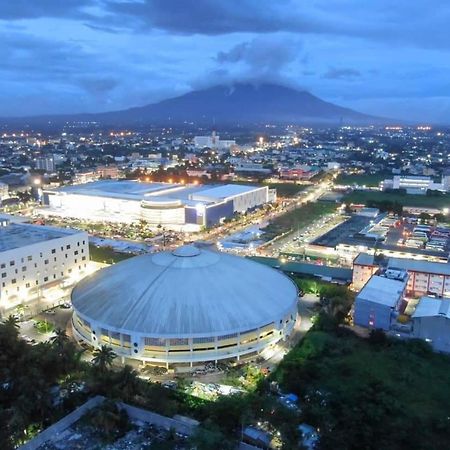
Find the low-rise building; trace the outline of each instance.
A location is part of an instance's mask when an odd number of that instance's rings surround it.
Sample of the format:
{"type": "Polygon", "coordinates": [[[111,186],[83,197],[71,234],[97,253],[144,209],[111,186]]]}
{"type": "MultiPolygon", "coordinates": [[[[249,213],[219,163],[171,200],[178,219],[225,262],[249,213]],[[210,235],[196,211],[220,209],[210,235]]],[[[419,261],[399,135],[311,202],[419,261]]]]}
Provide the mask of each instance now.
{"type": "Polygon", "coordinates": [[[440,299],[432,297],[424,297],[420,299],[412,318],[413,325],[412,330],[413,337],[425,340],[430,343],[435,350],[445,352],[450,352],[450,298],[440,299]]]}
{"type": "Polygon", "coordinates": [[[408,275],[405,271],[397,271],[388,269],[383,275],[376,275],[372,276],[359,293],[355,300],[353,317],[355,325],[363,326],[367,328],[389,330],[391,325],[391,321],[395,317],[395,313],[398,312],[405,293],[408,275]]]}
{"type": "Polygon", "coordinates": [[[388,268],[408,271],[409,276],[407,288],[407,294],[415,296],[420,296],[430,294],[435,294],[444,297],[450,296],[450,263],[445,263],[405,258],[387,258],[379,257],[365,253],[360,253],[353,262],[353,268],[352,287],[356,290],[361,289],[371,277],[374,274],[383,268],[388,268]]]}
{"type": "Polygon", "coordinates": [[[444,182],[438,183],[434,182],[431,177],[427,176],[417,176],[395,175],[392,179],[388,179],[384,180],[381,184],[383,190],[392,189],[405,189],[408,194],[426,194],[427,190],[433,190],[446,191],[446,186],[444,182]]]}

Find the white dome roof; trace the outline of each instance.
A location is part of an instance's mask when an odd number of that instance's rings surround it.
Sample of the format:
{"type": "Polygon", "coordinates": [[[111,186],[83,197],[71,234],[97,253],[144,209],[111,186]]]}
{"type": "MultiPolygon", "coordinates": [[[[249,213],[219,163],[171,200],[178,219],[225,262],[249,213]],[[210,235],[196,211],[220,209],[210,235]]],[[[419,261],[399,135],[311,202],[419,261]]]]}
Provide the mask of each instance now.
{"type": "Polygon", "coordinates": [[[200,249],[192,245],[178,248],[172,252],[164,252],[134,257],[99,271],[77,284],[72,293],[73,309],[87,320],[96,321],[98,325],[116,331],[143,334],[156,337],[189,336],[210,336],[248,330],[266,325],[296,311],[297,291],[294,283],[282,273],[259,263],[233,255],[200,249]]]}

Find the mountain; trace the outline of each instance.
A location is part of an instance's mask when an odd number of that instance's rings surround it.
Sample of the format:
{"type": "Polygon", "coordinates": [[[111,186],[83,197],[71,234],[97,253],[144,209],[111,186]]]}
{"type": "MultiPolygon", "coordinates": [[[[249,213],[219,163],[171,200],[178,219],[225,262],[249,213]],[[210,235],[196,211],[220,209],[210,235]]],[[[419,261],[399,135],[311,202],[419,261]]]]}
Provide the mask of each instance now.
{"type": "Polygon", "coordinates": [[[357,124],[382,123],[382,119],[367,115],[324,101],[308,92],[273,84],[263,84],[257,85],[243,83],[232,86],[218,86],[190,92],[180,96],[144,106],[118,111],[102,113],[49,116],[4,120],[6,122],[25,122],[29,124],[35,124],[48,122],[59,123],[70,121],[95,121],[105,125],[111,125],[180,124],[192,122],[196,124],[236,124],[287,123],[310,124],[317,123],[340,124],[357,124]]]}

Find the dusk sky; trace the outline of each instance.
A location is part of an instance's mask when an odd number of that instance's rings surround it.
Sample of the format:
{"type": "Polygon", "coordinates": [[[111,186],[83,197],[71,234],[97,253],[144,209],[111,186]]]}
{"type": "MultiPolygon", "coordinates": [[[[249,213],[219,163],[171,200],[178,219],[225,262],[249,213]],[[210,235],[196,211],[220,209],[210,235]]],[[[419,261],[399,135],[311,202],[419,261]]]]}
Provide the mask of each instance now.
{"type": "Polygon", "coordinates": [[[323,99],[367,113],[388,117],[442,123],[450,123],[450,2],[443,0],[266,0],[0,0],[0,47],[2,58],[0,66],[0,116],[107,111],[142,105],[200,88],[246,80],[254,82],[270,81],[307,90],[323,99]]]}

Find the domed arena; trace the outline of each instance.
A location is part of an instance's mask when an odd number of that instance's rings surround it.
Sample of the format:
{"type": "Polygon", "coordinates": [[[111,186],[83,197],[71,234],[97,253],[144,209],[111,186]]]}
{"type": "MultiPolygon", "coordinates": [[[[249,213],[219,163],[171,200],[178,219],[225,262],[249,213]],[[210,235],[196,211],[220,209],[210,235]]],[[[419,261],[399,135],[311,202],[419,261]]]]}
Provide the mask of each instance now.
{"type": "Polygon", "coordinates": [[[192,367],[206,362],[247,357],[259,354],[266,348],[287,337],[293,329],[297,316],[297,287],[287,276],[262,264],[237,256],[198,248],[192,245],[185,245],[175,250],[137,256],[103,269],[79,282],[72,292],[73,315],[72,324],[75,337],[95,347],[108,344],[123,361],[129,358],[156,365],[188,365],[192,367]]]}

